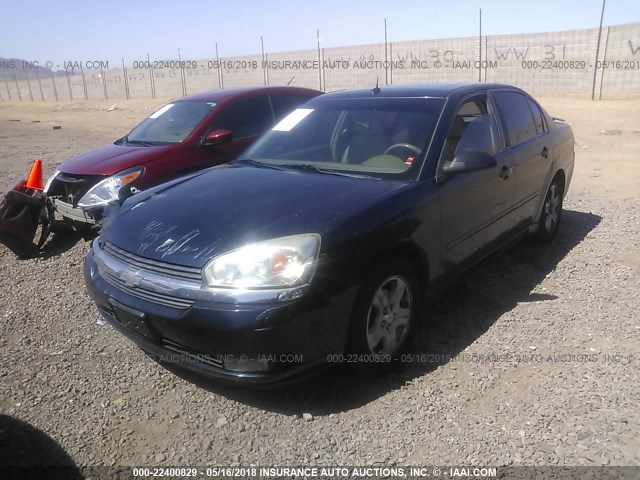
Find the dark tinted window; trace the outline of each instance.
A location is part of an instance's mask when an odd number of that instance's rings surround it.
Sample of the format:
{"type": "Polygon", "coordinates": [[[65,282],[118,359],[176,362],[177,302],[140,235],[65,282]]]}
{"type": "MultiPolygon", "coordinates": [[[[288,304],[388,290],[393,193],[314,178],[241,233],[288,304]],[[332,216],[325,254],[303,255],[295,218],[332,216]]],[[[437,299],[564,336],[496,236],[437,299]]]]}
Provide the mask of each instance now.
{"type": "Polygon", "coordinates": [[[497,92],[494,95],[506,131],[508,143],[511,146],[516,145],[536,136],[536,128],[533,116],[530,109],[526,98],[523,94],[516,92],[497,92]]]}
{"type": "Polygon", "coordinates": [[[271,99],[274,111],[276,122],[280,120],[303,103],[314,97],[310,96],[285,94],[284,94],[275,94],[271,95],[271,99]]]}
{"type": "Polygon", "coordinates": [[[540,134],[544,133],[545,131],[543,120],[542,113],[538,105],[529,98],[527,98],[528,103],[533,114],[537,133],[540,134]]]}
{"type": "Polygon", "coordinates": [[[263,133],[273,125],[273,117],[269,100],[267,96],[260,96],[241,100],[226,107],[221,113],[213,122],[211,129],[226,129],[232,132],[234,140],[261,135],[263,133]]]}

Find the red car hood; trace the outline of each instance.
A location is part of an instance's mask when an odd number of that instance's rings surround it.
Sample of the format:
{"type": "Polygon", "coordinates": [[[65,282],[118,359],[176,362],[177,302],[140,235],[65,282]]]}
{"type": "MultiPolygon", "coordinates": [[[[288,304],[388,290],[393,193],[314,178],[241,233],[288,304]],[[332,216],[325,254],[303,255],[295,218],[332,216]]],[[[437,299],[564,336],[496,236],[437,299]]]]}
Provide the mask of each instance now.
{"type": "Polygon", "coordinates": [[[137,165],[141,165],[158,159],[166,154],[172,147],[172,145],[164,146],[136,146],[125,145],[109,144],[64,161],[58,168],[58,170],[65,173],[79,175],[111,175],[123,170],[137,165]]]}

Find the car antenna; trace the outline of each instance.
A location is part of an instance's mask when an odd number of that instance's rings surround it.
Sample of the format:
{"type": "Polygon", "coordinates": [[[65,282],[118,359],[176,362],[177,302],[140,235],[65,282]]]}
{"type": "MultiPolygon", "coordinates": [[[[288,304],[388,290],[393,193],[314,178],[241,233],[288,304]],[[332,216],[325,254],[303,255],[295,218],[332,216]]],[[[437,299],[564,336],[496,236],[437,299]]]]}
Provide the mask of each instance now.
{"type": "Polygon", "coordinates": [[[294,79],[295,79],[295,75],[293,76],[292,77],[286,85],[289,86],[294,79]]]}
{"type": "Polygon", "coordinates": [[[376,85],[371,91],[371,95],[378,95],[381,93],[381,89],[379,87],[379,77],[377,77],[376,80],[376,85]]]}

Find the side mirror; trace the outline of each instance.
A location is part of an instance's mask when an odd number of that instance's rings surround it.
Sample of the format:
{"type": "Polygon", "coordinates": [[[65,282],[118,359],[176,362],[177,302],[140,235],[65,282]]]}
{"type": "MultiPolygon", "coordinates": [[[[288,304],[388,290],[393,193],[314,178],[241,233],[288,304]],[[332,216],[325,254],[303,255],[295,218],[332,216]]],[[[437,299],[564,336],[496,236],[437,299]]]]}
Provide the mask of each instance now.
{"type": "Polygon", "coordinates": [[[453,161],[447,163],[442,169],[443,173],[452,174],[477,170],[485,169],[497,166],[497,162],[494,156],[488,153],[474,150],[464,150],[458,153],[457,153],[453,161]]]}
{"type": "Polygon", "coordinates": [[[208,133],[205,138],[203,142],[203,146],[213,146],[225,144],[231,142],[233,135],[231,131],[223,129],[217,129],[208,133]]]}

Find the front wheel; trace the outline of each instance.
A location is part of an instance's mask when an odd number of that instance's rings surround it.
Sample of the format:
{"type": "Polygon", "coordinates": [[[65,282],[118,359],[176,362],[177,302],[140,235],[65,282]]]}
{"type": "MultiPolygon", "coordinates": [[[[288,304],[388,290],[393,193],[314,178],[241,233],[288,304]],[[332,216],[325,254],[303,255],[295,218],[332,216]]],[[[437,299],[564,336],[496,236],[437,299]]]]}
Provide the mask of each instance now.
{"type": "Polygon", "coordinates": [[[359,372],[379,370],[385,365],[389,365],[406,343],[420,304],[418,283],[414,271],[406,261],[398,259],[386,263],[363,285],[357,298],[351,322],[347,347],[347,352],[354,356],[361,355],[364,361],[356,368],[359,372]]]}
{"type": "Polygon", "coordinates": [[[546,243],[550,241],[556,236],[559,226],[562,214],[563,198],[563,189],[561,180],[556,177],[551,184],[546,194],[535,238],[540,243],[546,243]]]}

